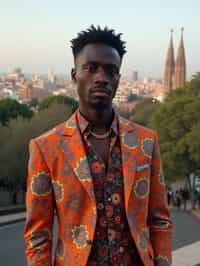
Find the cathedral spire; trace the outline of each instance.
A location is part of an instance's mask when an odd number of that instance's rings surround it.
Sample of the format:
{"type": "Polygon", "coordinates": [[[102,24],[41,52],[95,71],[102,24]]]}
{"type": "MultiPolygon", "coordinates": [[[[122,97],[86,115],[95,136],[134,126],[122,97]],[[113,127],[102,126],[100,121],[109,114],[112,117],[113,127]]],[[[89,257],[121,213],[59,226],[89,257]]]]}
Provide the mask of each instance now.
{"type": "Polygon", "coordinates": [[[170,40],[170,41],[167,54],[165,66],[164,79],[164,87],[165,93],[166,93],[172,89],[173,85],[173,81],[174,65],[174,55],[173,38],[173,29],[171,29],[170,40]]]}
{"type": "Polygon", "coordinates": [[[173,29],[170,30],[171,34],[170,42],[173,44],[173,29]]]}
{"type": "Polygon", "coordinates": [[[175,89],[184,85],[186,78],[186,68],[185,51],[184,47],[183,34],[184,29],[182,26],[181,31],[181,36],[179,45],[177,54],[175,66],[174,79],[173,88],[175,89]]]}

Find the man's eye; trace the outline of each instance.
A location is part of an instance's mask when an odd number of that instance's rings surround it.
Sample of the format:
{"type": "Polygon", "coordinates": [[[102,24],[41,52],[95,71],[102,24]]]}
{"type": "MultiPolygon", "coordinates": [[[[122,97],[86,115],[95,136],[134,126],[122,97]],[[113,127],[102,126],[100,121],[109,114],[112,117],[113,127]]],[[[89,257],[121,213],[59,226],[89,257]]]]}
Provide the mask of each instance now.
{"type": "Polygon", "coordinates": [[[112,76],[118,75],[119,73],[118,69],[114,68],[110,68],[109,70],[109,74],[112,76]]]}
{"type": "Polygon", "coordinates": [[[97,69],[97,65],[95,64],[89,64],[87,67],[88,71],[91,73],[95,73],[97,69]]]}

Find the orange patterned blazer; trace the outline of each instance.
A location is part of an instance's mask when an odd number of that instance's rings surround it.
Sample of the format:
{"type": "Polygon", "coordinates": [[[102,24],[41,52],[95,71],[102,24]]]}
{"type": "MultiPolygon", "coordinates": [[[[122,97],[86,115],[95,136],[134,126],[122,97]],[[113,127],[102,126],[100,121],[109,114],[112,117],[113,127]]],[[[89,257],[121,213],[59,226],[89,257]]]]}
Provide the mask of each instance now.
{"type": "MultiPolygon", "coordinates": [[[[28,266],[85,266],[91,249],[97,219],[95,198],[92,180],[82,140],[76,122],[76,111],[70,119],[41,136],[30,141],[30,154],[28,171],[26,203],[27,207],[27,216],[24,233],[28,266]],[[52,230],[54,214],[54,210],[56,210],[59,225],[57,246],[52,264],[52,230]]],[[[119,127],[123,169],[125,204],[125,209],[132,236],[135,242],[140,256],[145,266],[163,266],[171,265],[171,233],[172,225],[169,216],[169,212],[167,204],[164,177],[162,172],[158,142],[156,133],[139,125],[126,120],[119,116],[119,127]]]]}

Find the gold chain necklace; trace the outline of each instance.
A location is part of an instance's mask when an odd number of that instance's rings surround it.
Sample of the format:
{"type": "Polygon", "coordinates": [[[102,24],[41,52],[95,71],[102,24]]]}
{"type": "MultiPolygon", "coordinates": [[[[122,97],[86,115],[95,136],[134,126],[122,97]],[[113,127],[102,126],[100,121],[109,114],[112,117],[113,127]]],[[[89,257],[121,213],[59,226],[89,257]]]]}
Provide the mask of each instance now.
{"type": "Polygon", "coordinates": [[[98,134],[91,131],[91,133],[90,131],[91,135],[98,139],[103,139],[107,138],[110,134],[110,130],[105,133],[103,134],[98,134]]]}

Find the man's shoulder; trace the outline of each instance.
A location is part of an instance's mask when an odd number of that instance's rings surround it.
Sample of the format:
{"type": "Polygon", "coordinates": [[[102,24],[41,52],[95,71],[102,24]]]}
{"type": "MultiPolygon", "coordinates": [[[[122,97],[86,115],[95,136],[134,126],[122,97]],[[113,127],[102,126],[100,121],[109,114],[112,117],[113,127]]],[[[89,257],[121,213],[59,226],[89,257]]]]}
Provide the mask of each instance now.
{"type": "Polygon", "coordinates": [[[61,123],[56,125],[56,126],[40,135],[38,137],[34,138],[35,141],[41,143],[39,142],[51,141],[51,140],[55,142],[57,140],[59,140],[61,136],[66,134],[70,133],[71,130],[76,128],[76,112],[75,112],[65,121],[61,123]]]}
{"type": "Polygon", "coordinates": [[[64,122],[63,122],[57,125],[49,130],[46,131],[40,135],[34,138],[34,142],[35,140],[38,144],[39,143],[52,140],[58,138],[62,135],[62,133],[64,130],[66,125],[66,121],[64,122]]]}
{"type": "Polygon", "coordinates": [[[133,124],[138,130],[140,132],[146,135],[153,136],[155,136],[157,134],[156,131],[153,130],[140,124],[133,122],[133,124]]]}

